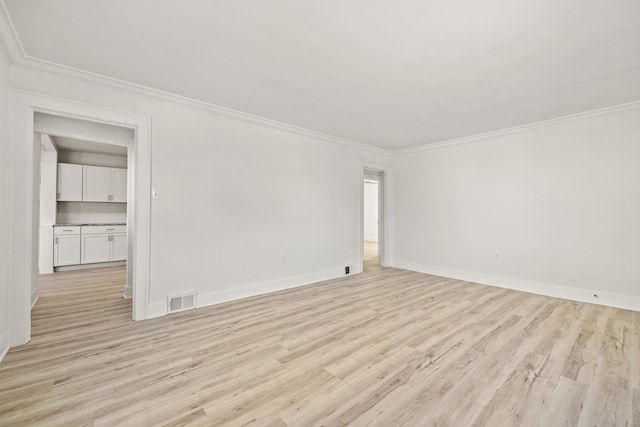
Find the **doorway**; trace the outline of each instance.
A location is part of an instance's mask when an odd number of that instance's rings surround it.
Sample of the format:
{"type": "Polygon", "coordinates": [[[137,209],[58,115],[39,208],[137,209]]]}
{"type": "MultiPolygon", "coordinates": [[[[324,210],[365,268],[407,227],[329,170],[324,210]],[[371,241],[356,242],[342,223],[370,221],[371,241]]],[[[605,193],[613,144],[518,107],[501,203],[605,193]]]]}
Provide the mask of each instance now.
{"type": "Polygon", "coordinates": [[[130,267],[127,263],[127,208],[134,208],[127,203],[127,187],[128,151],[135,138],[134,129],[36,112],[34,116],[34,128],[36,139],[40,141],[40,198],[39,245],[37,249],[39,281],[32,283],[32,311],[38,297],[42,295],[65,302],[58,308],[67,315],[72,315],[90,304],[93,298],[102,294],[99,281],[92,287],[88,286],[92,281],[96,283],[96,269],[112,268],[120,277],[113,283],[106,281],[102,284],[105,289],[110,288],[114,304],[122,303],[131,313],[131,301],[118,301],[118,286],[120,296],[131,298],[130,285],[125,278],[130,267]],[[61,287],[52,293],[52,283],[71,281],[78,286],[61,287]],[[62,274],[65,270],[74,274],[62,274]]]}
{"type": "Polygon", "coordinates": [[[363,265],[363,271],[372,271],[378,269],[384,265],[384,234],[384,171],[365,168],[363,173],[362,219],[363,229],[362,233],[363,239],[362,243],[363,265]]]}
{"type": "Polygon", "coordinates": [[[14,249],[11,254],[10,287],[11,311],[10,315],[9,336],[10,348],[28,342],[31,336],[31,292],[34,282],[38,280],[38,261],[37,254],[39,230],[38,210],[39,206],[39,145],[34,147],[34,119],[36,112],[88,122],[134,129],[134,140],[128,145],[128,203],[131,207],[127,212],[127,259],[132,260],[131,267],[127,269],[127,280],[133,300],[133,320],[148,319],[149,268],[150,198],[150,150],[151,146],[150,131],[150,117],[121,113],[98,107],[12,90],[13,107],[12,134],[12,167],[11,172],[13,187],[10,204],[12,210],[10,244],[14,249]]]}

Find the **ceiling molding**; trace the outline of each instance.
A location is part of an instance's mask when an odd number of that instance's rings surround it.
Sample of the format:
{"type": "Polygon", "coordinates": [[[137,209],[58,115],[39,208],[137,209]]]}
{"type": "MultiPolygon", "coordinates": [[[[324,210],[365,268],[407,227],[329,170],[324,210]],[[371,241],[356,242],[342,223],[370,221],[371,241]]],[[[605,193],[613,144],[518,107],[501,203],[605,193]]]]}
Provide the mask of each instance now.
{"type": "Polygon", "coordinates": [[[640,108],[640,100],[627,103],[569,115],[528,124],[469,136],[455,139],[432,143],[410,148],[393,151],[389,153],[392,156],[399,156],[436,149],[471,143],[479,142],[488,139],[548,126],[593,117],[640,108]]]}

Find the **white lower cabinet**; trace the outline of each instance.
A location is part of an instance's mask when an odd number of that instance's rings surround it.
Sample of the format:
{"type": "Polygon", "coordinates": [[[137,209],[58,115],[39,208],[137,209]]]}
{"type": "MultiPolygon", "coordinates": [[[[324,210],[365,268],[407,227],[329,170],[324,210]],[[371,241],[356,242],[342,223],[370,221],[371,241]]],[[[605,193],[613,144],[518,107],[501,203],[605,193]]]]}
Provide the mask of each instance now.
{"type": "Polygon", "coordinates": [[[81,263],[85,264],[126,260],[127,252],[126,226],[120,225],[115,226],[81,226],[82,244],[81,263]]]}
{"type": "Polygon", "coordinates": [[[63,227],[54,227],[53,233],[54,237],[53,266],[59,266],[74,265],[80,263],[80,226],[65,226],[63,227]]]}
{"type": "Polygon", "coordinates": [[[81,257],[81,264],[85,264],[111,261],[110,253],[111,251],[109,237],[108,235],[82,235],[82,240],[81,244],[82,248],[81,257]]]}
{"type": "Polygon", "coordinates": [[[127,239],[126,234],[113,234],[112,237],[112,260],[115,261],[126,260],[128,251],[127,244],[127,239]]]}
{"type": "Polygon", "coordinates": [[[80,235],[62,235],[58,236],[54,236],[54,255],[53,266],[62,266],[80,264],[80,235]]]}
{"type": "Polygon", "coordinates": [[[126,260],[127,256],[126,225],[116,225],[114,226],[78,226],[54,227],[54,267],[83,264],[87,264],[126,260]]]}

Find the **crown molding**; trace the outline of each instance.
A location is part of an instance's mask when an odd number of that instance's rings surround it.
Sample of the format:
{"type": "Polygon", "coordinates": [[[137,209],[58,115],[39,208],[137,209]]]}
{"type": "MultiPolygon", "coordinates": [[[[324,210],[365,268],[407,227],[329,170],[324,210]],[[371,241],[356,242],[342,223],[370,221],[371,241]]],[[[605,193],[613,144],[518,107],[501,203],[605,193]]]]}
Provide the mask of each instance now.
{"type": "Polygon", "coordinates": [[[465,144],[479,142],[488,139],[516,133],[557,124],[564,123],[586,118],[593,117],[640,108],[640,100],[627,103],[615,105],[579,113],[513,127],[498,130],[454,139],[437,142],[390,152],[390,156],[400,156],[419,152],[465,144]]]}

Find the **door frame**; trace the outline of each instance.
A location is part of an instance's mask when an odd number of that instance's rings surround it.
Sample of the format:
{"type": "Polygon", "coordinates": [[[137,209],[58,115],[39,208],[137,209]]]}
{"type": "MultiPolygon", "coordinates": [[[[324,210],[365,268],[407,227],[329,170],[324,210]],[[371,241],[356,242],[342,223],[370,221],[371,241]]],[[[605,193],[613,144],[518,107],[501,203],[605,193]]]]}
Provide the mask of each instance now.
{"type": "Polygon", "coordinates": [[[38,279],[32,268],[33,263],[38,263],[38,259],[33,259],[32,250],[38,243],[39,224],[34,224],[34,207],[33,196],[37,183],[33,182],[35,153],[33,144],[34,116],[37,112],[131,128],[135,131],[134,141],[127,144],[128,152],[128,173],[127,220],[128,244],[127,287],[131,288],[134,321],[148,318],[150,275],[151,151],[151,117],[116,111],[100,107],[14,89],[9,90],[10,107],[9,112],[9,143],[11,156],[10,223],[10,240],[9,281],[10,285],[9,342],[11,347],[27,343],[31,337],[31,284],[38,279]]]}
{"type": "Polygon", "coordinates": [[[378,230],[378,244],[381,266],[385,267],[389,266],[390,255],[388,242],[390,232],[388,222],[389,217],[388,204],[388,184],[389,178],[388,169],[379,165],[362,164],[359,186],[360,190],[360,204],[359,227],[358,237],[359,259],[359,272],[364,271],[364,181],[366,173],[371,173],[379,175],[378,190],[379,191],[378,198],[378,219],[379,223],[378,230]]]}

